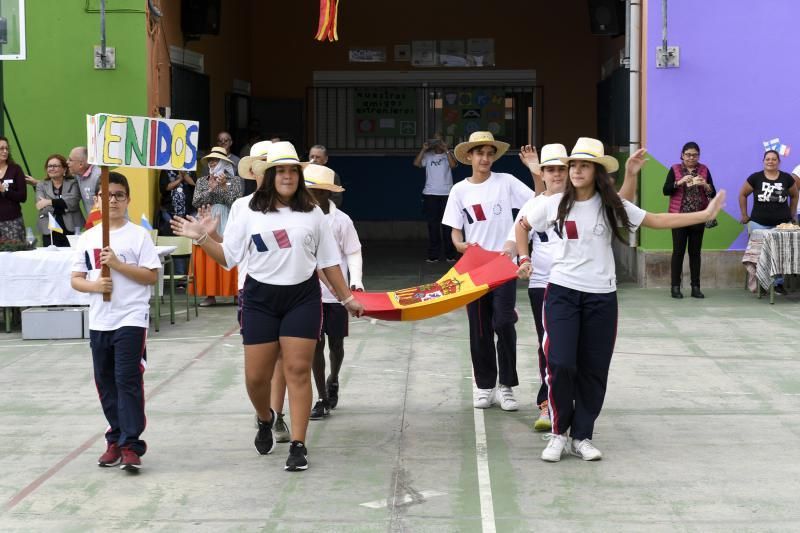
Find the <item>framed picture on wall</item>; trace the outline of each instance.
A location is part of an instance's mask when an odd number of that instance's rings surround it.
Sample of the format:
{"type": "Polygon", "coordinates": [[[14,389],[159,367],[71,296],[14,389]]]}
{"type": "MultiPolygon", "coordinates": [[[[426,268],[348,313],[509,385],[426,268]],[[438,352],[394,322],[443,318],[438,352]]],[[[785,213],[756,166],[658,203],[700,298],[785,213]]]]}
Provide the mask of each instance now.
{"type": "Polygon", "coordinates": [[[441,66],[450,67],[464,67],[469,66],[468,63],[465,50],[465,40],[439,40],[438,58],[438,62],[441,66]]]}
{"type": "Polygon", "coordinates": [[[379,63],[386,62],[386,48],[382,47],[350,47],[348,55],[349,62],[354,63],[379,63]]]}
{"type": "Polygon", "coordinates": [[[436,40],[422,40],[420,41],[412,41],[412,58],[411,62],[413,66],[426,67],[437,65],[436,40]]]}
{"type": "Polygon", "coordinates": [[[411,60],[411,46],[407,44],[400,44],[394,46],[394,61],[401,62],[407,62],[411,60]]]}
{"type": "Polygon", "coordinates": [[[488,38],[483,39],[467,39],[467,59],[470,66],[479,67],[495,67],[494,39],[488,38]]]}

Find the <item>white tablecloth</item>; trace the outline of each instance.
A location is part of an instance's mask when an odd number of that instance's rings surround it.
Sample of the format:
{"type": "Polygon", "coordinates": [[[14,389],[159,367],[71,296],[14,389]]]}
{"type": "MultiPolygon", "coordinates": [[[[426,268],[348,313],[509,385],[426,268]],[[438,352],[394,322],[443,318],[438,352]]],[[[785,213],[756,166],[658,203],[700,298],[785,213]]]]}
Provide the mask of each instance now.
{"type": "MultiPolygon", "coordinates": [[[[88,305],[90,295],[73,290],[70,283],[74,250],[67,247],[62,248],[40,248],[32,251],[16,252],[0,252],[0,307],[17,307],[55,305],[88,305]]],[[[156,246],[157,252],[162,259],[175,251],[175,246],[156,246]]]]}

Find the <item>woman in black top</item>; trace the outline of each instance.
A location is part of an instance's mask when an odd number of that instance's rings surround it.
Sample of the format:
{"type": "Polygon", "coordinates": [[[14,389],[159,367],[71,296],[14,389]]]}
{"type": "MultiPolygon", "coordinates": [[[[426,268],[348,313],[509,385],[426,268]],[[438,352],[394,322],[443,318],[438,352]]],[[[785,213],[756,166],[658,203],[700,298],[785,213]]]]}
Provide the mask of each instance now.
{"type": "MultiPolygon", "coordinates": [[[[776,150],[767,150],[763,158],[763,170],[750,175],[742,186],[739,197],[739,203],[741,214],[741,223],[749,225],[749,231],[760,229],[772,229],[778,225],[792,221],[796,212],[798,201],[798,190],[792,175],[779,170],[780,156],[776,150]],[[753,207],[749,217],[747,213],[747,198],[751,193],[754,197],[753,207]]],[[[781,294],[785,293],[782,277],[775,277],[775,291],[781,294]]]]}

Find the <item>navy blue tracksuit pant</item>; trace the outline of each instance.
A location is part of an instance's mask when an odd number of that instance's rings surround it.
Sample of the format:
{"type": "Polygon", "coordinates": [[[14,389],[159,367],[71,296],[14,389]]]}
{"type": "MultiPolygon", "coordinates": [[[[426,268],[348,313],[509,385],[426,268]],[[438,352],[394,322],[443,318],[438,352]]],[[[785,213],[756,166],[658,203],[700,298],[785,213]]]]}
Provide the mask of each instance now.
{"type": "Polygon", "coordinates": [[[146,452],[146,443],[139,438],[146,426],[143,378],[146,361],[146,329],[139,327],[122,327],[116,330],[107,331],[90,330],[90,347],[92,352],[95,382],[103,411],[109,426],[105,436],[108,443],[116,443],[122,448],[129,448],[141,456],[146,452]]]}
{"type": "Polygon", "coordinates": [[[511,387],[519,385],[516,369],[516,343],[517,339],[515,325],[518,316],[515,309],[516,295],[516,280],[510,280],[477,300],[467,305],[470,339],[470,348],[474,374],[477,387],[483,389],[492,389],[498,384],[498,367],[499,369],[499,383],[511,387]],[[494,337],[496,333],[497,337],[496,351],[494,337]]]}
{"type": "Polygon", "coordinates": [[[537,405],[541,405],[544,401],[548,399],[548,390],[546,382],[546,360],[543,347],[544,333],[544,328],[542,320],[544,298],[546,289],[537,287],[528,287],[528,293],[534,318],[535,327],[539,343],[538,352],[538,367],[540,372],[541,384],[537,396],[537,405]]]}
{"type": "Polygon", "coordinates": [[[600,294],[582,292],[550,283],[545,296],[544,311],[545,340],[544,347],[547,364],[547,384],[549,388],[549,403],[554,433],[562,434],[571,428],[570,437],[581,440],[592,437],[594,424],[601,411],[607,386],[608,374],[615,343],[618,311],[616,292],[600,294]]]}

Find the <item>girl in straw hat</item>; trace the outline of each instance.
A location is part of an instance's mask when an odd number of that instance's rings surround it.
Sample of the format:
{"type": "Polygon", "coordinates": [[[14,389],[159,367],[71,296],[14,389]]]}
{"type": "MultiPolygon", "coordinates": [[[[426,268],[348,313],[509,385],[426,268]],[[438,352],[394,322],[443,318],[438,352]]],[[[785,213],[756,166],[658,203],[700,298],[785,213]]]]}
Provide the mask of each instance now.
{"type": "Polygon", "coordinates": [[[274,448],[273,425],[277,416],[270,406],[271,380],[276,361],[281,353],[288,387],[292,421],[292,440],[285,469],[291,471],[308,469],[307,450],[304,444],[312,398],[310,384],[311,364],[321,325],[320,307],[321,295],[316,269],[322,269],[346,308],[353,316],[361,316],[364,307],[352,296],[339,267],[339,253],[327,222],[305,186],[301,164],[292,143],[280,142],[271,145],[266,161],[253,165],[253,172],[265,176],[253,196],[235,201],[221,244],[210,238],[199,221],[184,221],[175,233],[193,238],[209,256],[228,269],[248,258],[248,273],[242,297],[242,335],[245,348],[245,377],[247,390],[259,419],[254,445],[260,454],[270,454],[274,448]]]}
{"type": "Polygon", "coordinates": [[[726,195],[722,190],[704,211],[679,214],[671,213],[651,214],[620,198],[611,184],[607,173],[617,171],[618,163],[613,157],[604,155],[602,143],[594,139],[580,138],[569,156],[560,159],[568,166],[568,179],[563,193],[552,195],[535,204],[525,219],[537,233],[551,231],[556,237],[549,281],[544,303],[543,321],[545,325],[544,344],[549,405],[552,417],[552,431],[549,442],[541,457],[544,461],[557,462],[565,450],[587,461],[602,459],[602,454],[591,441],[595,421],[602,408],[616,335],[617,307],[615,269],[612,247],[614,237],[627,244],[629,232],[634,231],[641,225],[656,229],[677,228],[712,220],[720,210],[726,195]]]}
{"type": "MultiPolygon", "coordinates": [[[[225,228],[231,206],[235,200],[242,196],[243,186],[242,179],[235,175],[232,161],[227,156],[223,147],[215,147],[203,158],[208,164],[208,174],[197,180],[192,205],[198,209],[207,205],[211,205],[211,215],[220,219],[219,226],[222,233],[225,228]]],[[[235,271],[229,273],[222,269],[199,248],[194,258],[196,285],[195,289],[197,293],[207,295],[200,305],[204,307],[216,304],[216,296],[236,296],[237,292],[235,271]]]]}
{"type": "MultiPolygon", "coordinates": [[[[567,179],[567,165],[560,160],[567,157],[566,148],[561,144],[549,144],[542,147],[542,159],[540,163],[534,147],[529,145],[521,147],[520,158],[532,173],[536,182],[540,179],[544,182],[544,190],[540,195],[537,185],[537,195],[528,201],[519,212],[514,225],[510,231],[507,244],[516,248],[520,267],[518,274],[521,279],[529,279],[528,293],[534,318],[535,327],[539,343],[538,360],[541,382],[536,401],[539,409],[539,415],[534,423],[534,431],[551,431],[551,420],[548,401],[548,390],[545,377],[546,371],[546,361],[543,349],[544,326],[542,320],[542,312],[545,292],[549,280],[554,248],[557,243],[557,236],[550,227],[546,232],[534,232],[525,219],[535,204],[545,198],[564,191],[567,179]]],[[[634,199],[638,173],[644,163],[644,150],[639,149],[627,160],[624,183],[618,192],[622,198],[630,201],[634,199]]]]}
{"type": "MultiPolygon", "coordinates": [[[[503,250],[509,226],[513,223],[512,209],[519,209],[535,193],[512,175],[492,172],[491,168],[494,161],[505,153],[509,147],[507,143],[495,140],[491,132],[476,132],[470,135],[469,141],[455,146],[455,156],[458,162],[472,166],[472,175],[452,187],[441,223],[452,227],[451,236],[457,251],[463,254],[470,245],[479,245],[485,249],[499,252],[503,250]]],[[[475,408],[485,409],[496,403],[506,412],[519,409],[512,388],[518,385],[516,366],[516,281],[512,280],[477,300],[467,305],[470,339],[470,349],[476,386],[475,408]],[[496,333],[497,337],[496,350],[494,338],[496,333]]]]}
{"type": "MultiPolygon", "coordinates": [[[[339,396],[339,383],[338,378],[344,356],[344,338],[348,336],[348,318],[346,310],[339,304],[334,292],[329,287],[330,283],[326,280],[321,280],[323,308],[322,333],[316,347],[312,370],[319,397],[311,412],[310,420],[319,420],[329,415],[331,410],[337,407],[339,396]],[[325,354],[326,335],[328,341],[331,371],[327,381],[325,375],[326,367],[325,354]]],[[[363,291],[361,244],[354,225],[349,216],[339,209],[333,201],[332,194],[344,192],[344,188],[335,184],[334,171],[324,166],[311,164],[303,170],[307,186],[325,214],[340,253],[340,267],[351,289],[363,291]]]]}

